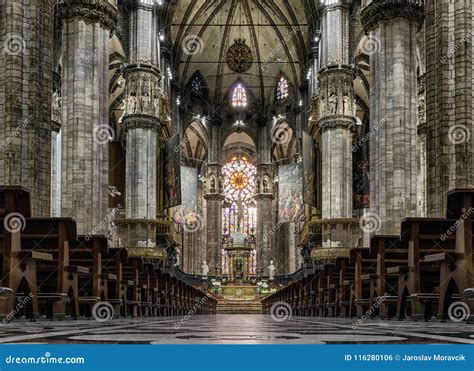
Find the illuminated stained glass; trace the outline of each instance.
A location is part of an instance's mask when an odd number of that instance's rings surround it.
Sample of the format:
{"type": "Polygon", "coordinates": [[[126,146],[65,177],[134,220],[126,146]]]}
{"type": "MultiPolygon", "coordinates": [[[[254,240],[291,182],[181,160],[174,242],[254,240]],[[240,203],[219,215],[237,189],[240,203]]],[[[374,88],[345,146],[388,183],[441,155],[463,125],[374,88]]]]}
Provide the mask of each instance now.
{"type": "Polygon", "coordinates": [[[247,105],[247,93],[245,87],[240,83],[235,86],[232,96],[232,106],[235,107],[246,107],[247,105]]]}
{"type": "MultiPolygon", "coordinates": [[[[249,242],[255,246],[255,241],[257,210],[253,197],[255,193],[255,179],[257,171],[255,166],[250,162],[246,156],[235,156],[224,166],[222,170],[224,193],[225,199],[222,210],[222,216],[223,238],[226,239],[232,234],[237,232],[240,226],[240,232],[244,233],[249,242]]],[[[227,252],[222,248],[222,273],[227,275],[228,271],[227,252]]],[[[251,264],[250,271],[252,275],[256,275],[256,250],[251,251],[251,264]]]]}
{"type": "Polygon", "coordinates": [[[289,88],[287,80],[282,76],[278,82],[276,94],[277,100],[281,100],[286,99],[289,95],[289,88]]]}

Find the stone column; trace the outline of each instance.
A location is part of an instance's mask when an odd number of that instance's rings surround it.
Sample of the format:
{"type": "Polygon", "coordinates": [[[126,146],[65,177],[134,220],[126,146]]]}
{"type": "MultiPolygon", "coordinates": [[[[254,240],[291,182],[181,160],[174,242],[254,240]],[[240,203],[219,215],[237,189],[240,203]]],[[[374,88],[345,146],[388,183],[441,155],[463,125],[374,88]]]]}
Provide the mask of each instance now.
{"type": "Polygon", "coordinates": [[[161,86],[162,75],[160,67],[160,51],[158,18],[153,2],[149,4],[141,1],[132,1],[129,5],[129,63],[123,74],[126,80],[125,109],[123,123],[123,132],[126,138],[126,216],[128,228],[128,246],[133,247],[139,247],[139,241],[146,242],[147,247],[152,247],[156,245],[156,226],[158,198],[159,192],[158,186],[160,183],[157,171],[157,162],[159,158],[159,145],[158,141],[161,137],[161,126],[164,110],[163,106],[164,96],[161,86]]]}
{"type": "Polygon", "coordinates": [[[259,118],[258,123],[257,173],[256,188],[256,193],[255,198],[257,206],[257,219],[256,236],[257,258],[257,269],[263,270],[264,274],[272,259],[278,262],[278,258],[272,248],[273,224],[272,204],[273,200],[273,181],[274,177],[271,159],[270,147],[272,142],[267,124],[270,125],[265,118],[259,118]]]}
{"type": "Polygon", "coordinates": [[[349,65],[349,42],[348,27],[349,9],[347,3],[336,2],[324,7],[322,22],[322,68],[319,74],[320,87],[318,124],[321,135],[322,159],[322,217],[326,222],[323,226],[322,236],[323,247],[349,247],[353,245],[352,234],[353,199],[352,152],[353,133],[355,128],[355,100],[353,82],[355,75],[349,65]]]}
{"type": "Polygon", "coordinates": [[[61,77],[58,73],[54,73],[52,108],[52,113],[51,117],[52,121],[51,130],[51,211],[50,215],[53,217],[59,217],[61,214],[61,131],[60,133],[62,117],[61,116],[62,104],[61,91],[61,87],[60,83],[61,77]]]}
{"type": "Polygon", "coordinates": [[[222,203],[224,196],[222,195],[221,168],[220,159],[221,161],[221,125],[222,119],[215,117],[209,120],[210,128],[210,146],[208,154],[208,158],[206,184],[206,192],[205,196],[206,202],[206,234],[207,238],[206,251],[207,261],[212,274],[216,272],[218,266],[221,266],[222,224],[221,215],[222,203]]]}
{"type": "Polygon", "coordinates": [[[416,35],[421,23],[423,10],[416,2],[404,0],[395,1],[387,0],[372,3],[362,10],[361,16],[362,22],[370,42],[376,45],[375,51],[370,57],[370,66],[373,78],[372,88],[370,94],[370,125],[374,133],[370,139],[370,183],[371,195],[370,206],[371,216],[380,226],[375,233],[379,234],[398,234],[400,230],[400,223],[403,218],[416,215],[417,203],[417,164],[416,160],[417,116],[416,35]]]}
{"type": "Polygon", "coordinates": [[[474,110],[473,88],[474,84],[473,48],[474,42],[474,6],[472,1],[464,0],[438,0],[436,1],[425,1],[425,41],[427,68],[426,73],[426,96],[427,122],[426,126],[427,146],[426,150],[427,172],[427,213],[429,217],[445,217],[446,211],[447,191],[457,188],[474,188],[474,172],[473,157],[474,135],[472,121],[474,110]]]}
{"type": "Polygon", "coordinates": [[[25,187],[31,192],[32,212],[35,217],[50,217],[51,141],[51,94],[53,87],[52,65],[53,41],[53,0],[40,1],[0,0],[0,43],[2,49],[0,55],[0,185],[20,185],[25,187]]]}
{"type": "Polygon", "coordinates": [[[62,216],[76,218],[78,234],[105,235],[107,225],[106,215],[108,204],[108,156],[109,142],[114,133],[109,125],[108,118],[109,97],[108,88],[109,57],[108,42],[111,32],[115,27],[118,15],[117,9],[105,0],[58,0],[58,15],[63,21],[62,36],[62,101],[64,109],[62,111],[62,216]]]}

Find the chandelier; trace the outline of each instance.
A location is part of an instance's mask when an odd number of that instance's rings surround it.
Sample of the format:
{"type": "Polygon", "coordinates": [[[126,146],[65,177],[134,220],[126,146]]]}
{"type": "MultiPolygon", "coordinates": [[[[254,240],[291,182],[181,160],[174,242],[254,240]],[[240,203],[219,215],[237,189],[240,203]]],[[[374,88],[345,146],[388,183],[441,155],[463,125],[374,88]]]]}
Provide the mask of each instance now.
{"type": "Polygon", "coordinates": [[[253,61],[253,55],[250,47],[246,44],[246,40],[240,38],[235,40],[233,45],[231,45],[226,54],[226,62],[229,68],[233,71],[237,73],[242,73],[247,71],[251,68],[253,61]]]}

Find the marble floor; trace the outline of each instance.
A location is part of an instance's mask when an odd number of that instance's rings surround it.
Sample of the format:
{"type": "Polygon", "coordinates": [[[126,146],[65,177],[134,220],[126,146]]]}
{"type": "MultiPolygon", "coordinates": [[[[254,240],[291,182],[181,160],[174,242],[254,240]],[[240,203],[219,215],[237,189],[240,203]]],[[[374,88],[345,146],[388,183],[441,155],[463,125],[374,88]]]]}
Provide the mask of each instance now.
{"type": "Polygon", "coordinates": [[[208,344],[297,344],[378,343],[433,343],[474,344],[474,324],[456,323],[397,321],[385,321],[369,320],[355,325],[354,320],[340,319],[297,317],[276,320],[269,315],[222,315],[135,319],[115,319],[104,322],[98,322],[94,320],[71,320],[55,321],[41,320],[33,322],[19,320],[1,325],[0,331],[0,343],[90,343],[189,344],[203,343],[208,344]]]}

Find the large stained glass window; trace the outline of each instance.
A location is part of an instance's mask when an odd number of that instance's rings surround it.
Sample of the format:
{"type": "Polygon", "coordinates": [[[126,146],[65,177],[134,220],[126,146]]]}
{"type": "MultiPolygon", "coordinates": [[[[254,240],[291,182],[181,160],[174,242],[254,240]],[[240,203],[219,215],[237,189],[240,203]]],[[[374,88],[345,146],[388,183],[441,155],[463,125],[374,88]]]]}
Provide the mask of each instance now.
{"type": "Polygon", "coordinates": [[[245,87],[240,83],[238,83],[235,87],[233,91],[232,98],[232,106],[235,107],[246,107],[248,103],[247,100],[247,93],[245,87]]]}
{"type": "Polygon", "coordinates": [[[289,95],[289,88],[287,80],[282,76],[278,82],[277,88],[276,95],[277,100],[282,100],[286,99],[289,95]]]}
{"type": "MultiPolygon", "coordinates": [[[[239,231],[244,234],[249,241],[254,244],[254,249],[251,253],[251,261],[250,274],[256,275],[256,260],[255,239],[257,212],[256,203],[254,199],[256,184],[255,186],[256,168],[245,155],[232,157],[232,159],[222,168],[224,194],[225,198],[222,210],[222,218],[223,238],[227,239],[230,235],[239,231]]],[[[222,274],[228,274],[228,264],[226,251],[222,249],[222,274]]]]}

